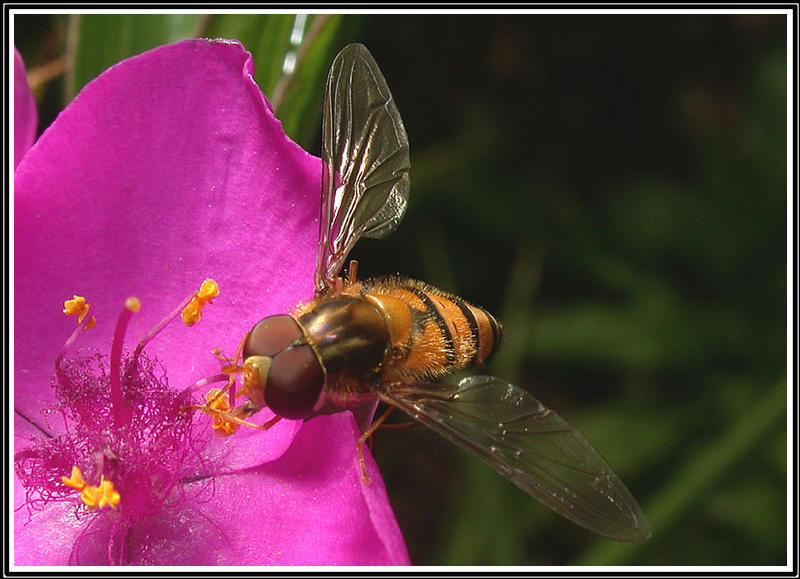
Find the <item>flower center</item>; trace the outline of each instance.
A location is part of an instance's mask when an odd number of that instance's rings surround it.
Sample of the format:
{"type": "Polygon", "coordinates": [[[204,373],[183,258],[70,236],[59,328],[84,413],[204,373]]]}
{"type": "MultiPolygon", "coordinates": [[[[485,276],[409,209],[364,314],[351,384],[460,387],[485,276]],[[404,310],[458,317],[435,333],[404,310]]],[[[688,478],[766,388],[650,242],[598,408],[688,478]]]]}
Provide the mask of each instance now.
{"type": "Polygon", "coordinates": [[[214,282],[207,279],[199,291],[190,295],[139,342],[131,356],[122,349],[130,318],[140,309],[139,299],[129,298],[118,317],[111,341],[110,355],[74,356],[68,352],[81,333],[96,326],[91,303],[79,295],[64,303],[64,313],[78,317],[78,326],[63,346],[56,360],[56,374],[53,380],[58,407],[65,416],[66,432],[60,436],[35,443],[15,455],[15,471],[26,492],[26,502],[32,508],[52,500],[64,500],[70,492],[78,491],[86,512],[97,512],[108,506],[122,522],[157,514],[177,502],[173,491],[180,483],[181,477],[194,473],[203,461],[198,441],[193,439],[191,415],[182,411],[189,400],[187,391],[179,391],[169,387],[164,370],[157,360],[151,360],[144,352],[145,346],[188,307],[194,312],[192,325],[199,317],[199,312],[219,291],[214,282]]]}

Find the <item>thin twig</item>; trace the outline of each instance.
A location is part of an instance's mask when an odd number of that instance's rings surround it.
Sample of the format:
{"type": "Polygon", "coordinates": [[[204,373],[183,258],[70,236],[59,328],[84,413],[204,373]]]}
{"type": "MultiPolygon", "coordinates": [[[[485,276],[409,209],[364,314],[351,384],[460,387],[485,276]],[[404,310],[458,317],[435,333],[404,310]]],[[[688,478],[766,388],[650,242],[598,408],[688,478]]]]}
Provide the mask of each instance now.
{"type": "Polygon", "coordinates": [[[64,102],[71,102],[73,95],[72,93],[75,88],[75,75],[73,63],[75,62],[75,57],[79,32],[80,32],[81,18],[81,14],[74,14],[69,16],[66,42],[65,49],[65,56],[70,64],[66,70],[66,77],[64,85],[64,102]]]}
{"type": "Polygon", "coordinates": [[[62,75],[68,70],[70,63],[65,54],[45,64],[28,71],[27,78],[28,84],[32,91],[36,91],[55,78],[62,75]]]}
{"type": "Polygon", "coordinates": [[[195,28],[192,34],[193,38],[198,38],[204,35],[209,25],[211,20],[214,15],[212,14],[202,14],[199,18],[195,28]]]}

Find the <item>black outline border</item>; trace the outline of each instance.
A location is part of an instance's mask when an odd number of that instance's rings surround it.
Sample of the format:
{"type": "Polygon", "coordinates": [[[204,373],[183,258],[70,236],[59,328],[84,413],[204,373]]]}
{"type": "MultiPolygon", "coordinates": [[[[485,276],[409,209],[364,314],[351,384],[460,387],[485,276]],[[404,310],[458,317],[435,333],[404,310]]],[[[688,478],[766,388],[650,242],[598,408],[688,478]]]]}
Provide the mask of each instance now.
{"type": "MultiPolygon", "coordinates": [[[[7,191],[3,199],[3,255],[5,262],[2,285],[4,306],[3,353],[6,361],[3,373],[7,386],[11,382],[9,358],[10,328],[7,311],[13,306],[10,302],[10,192],[7,187],[13,170],[7,163],[11,149],[10,127],[10,73],[8,69],[10,28],[10,11],[15,10],[65,10],[102,9],[113,11],[153,9],[199,11],[206,9],[222,10],[319,9],[410,9],[505,10],[581,9],[661,11],[670,9],[691,11],[716,10],[723,14],[727,10],[790,10],[794,28],[791,46],[794,56],[794,77],[789,100],[794,111],[791,139],[793,144],[792,189],[794,196],[794,214],[786,219],[791,219],[794,254],[787,274],[791,272],[791,294],[795,307],[791,327],[796,354],[798,346],[798,305],[797,282],[798,248],[798,93],[798,3],[754,4],[665,3],[651,4],[593,4],[589,3],[563,4],[444,4],[417,3],[360,4],[356,3],[336,4],[310,3],[286,4],[216,4],[212,3],[188,4],[127,3],[115,4],[4,4],[3,84],[4,94],[3,188],[7,191]]],[[[676,566],[673,571],[604,571],[523,571],[489,568],[485,571],[432,570],[423,567],[402,571],[377,570],[373,571],[306,570],[294,572],[278,568],[274,571],[233,571],[224,567],[217,571],[166,571],[156,568],[151,572],[139,570],[124,571],[111,568],[101,571],[89,571],[81,567],[72,572],[11,570],[10,538],[12,513],[6,512],[10,499],[8,495],[10,476],[10,442],[3,447],[3,509],[5,513],[3,561],[3,577],[29,576],[34,577],[72,576],[91,577],[119,576],[128,577],[211,577],[222,575],[233,577],[283,576],[312,577],[339,575],[358,577],[371,576],[402,577],[411,575],[422,577],[442,576],[455,577],[493,576],[497,577],[544,576],[585,577],[589,576],[706,577],[798,577],[798,470],[798,358],[792,359],[795,398],[792,410],[792,434],[795,444],[792,467],[795,475],[794,490],[795,503],[792,518],[794,537],[793,567],[786,571],[682,571],[676,566]]],[[[3,396],[4,410],[1,420],[5,423],[10,405],[10,387],[5,387],[3,396]]],[[[3,433],[10,433],[12,425],[5,425],[3,433]]]]}

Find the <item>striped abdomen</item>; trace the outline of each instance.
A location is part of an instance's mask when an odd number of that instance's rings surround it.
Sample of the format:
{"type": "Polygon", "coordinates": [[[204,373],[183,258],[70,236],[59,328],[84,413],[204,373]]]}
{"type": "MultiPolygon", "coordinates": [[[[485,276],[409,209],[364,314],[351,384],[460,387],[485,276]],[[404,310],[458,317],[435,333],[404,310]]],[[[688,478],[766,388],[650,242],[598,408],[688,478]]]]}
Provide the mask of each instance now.
{"type": "Polygon", "coordinates": [[[384,315],[389,329],[392,352],[385,362],[382,375],[384,380],[398,380],[402,381],[432,379],[438,377],[455,368],[465,367],[485,361],[497,347],[502,335],[502,327],[489,312],[468,303],[460,298],[418,281],[400,278],[365,281],[360,290],[361,295],[379,308],[384,315]]]}

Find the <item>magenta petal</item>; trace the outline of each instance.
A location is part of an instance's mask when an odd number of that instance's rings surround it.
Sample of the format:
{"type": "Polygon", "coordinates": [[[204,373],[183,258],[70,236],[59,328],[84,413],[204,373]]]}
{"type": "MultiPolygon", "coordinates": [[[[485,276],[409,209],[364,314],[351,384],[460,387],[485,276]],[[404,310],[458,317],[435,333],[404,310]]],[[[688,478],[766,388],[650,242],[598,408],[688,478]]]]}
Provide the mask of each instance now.
{"type": "MultiPolygon", "coordinates": [[[[62,302],[74,294],[85,295],[93,305],[98,327],[80,336],[78,347],[108,354],[111,333],[125,298],[135,294],[143,305],[130,324],[125,340],[128,350],[209,276],[218,282],[222,291],[192,329],[173,322],[146,349],[147,356],[161,360],[172,389],[181,389],[220,371],[212,347],[233,355],[242,335],[261,317],[282,312],[312,295],[321,162],[290,141],[255,83],[251,57],[237,42],[192,40],[156,49],[118,64],[86,86],[22,159],[15,173],[15,370],[16,448],[25,448],[34,439],[65,432],[59,412],[49,421],[46,414],[55,400],[50,382],[55,360],[76,322],[61,315],[62,302]]],[[[359,431],[350,412],[303,422],[283,420],[267,432],[245,429],[205,447],[194,439],[169,439],[176,450],[192,449],[197,464],[178,459],[164,467],[171,485],[158,502],[149,502],[153,478],[148,473],[149,457],[172,457],[169,453],[119,459],[117,472],[146,476],[119,479],[120,490],[128,485],[118,511],[105,508],[86,514],[75,496],[40,500],[31,518],[17,483],[15,527],[16,564],[249,565],[406,565],[409,559],[377,468],[367,450],[367,466],[373,484],[364,484],[355,449],[359,431]]],[[[138,432],[111,428],[117,439],[138,432]]],[[[265,422],[271,414],[266,409],[252,419],[265,422]]],[[[86,373],[70,379],[80,385],[86,373]]],[[[103,446],[90,447],[90,457],[103,446]]],[[[113,464],[122,453],[107,457],[113,464]]]]}
{"type": "MultiPolygon", "coordinates": [[[[244,427],[239,429],[234,435],[222,437],[215,437],[209,444],[205,451],[207,457],[217,463],[225,465],[226,470],[235,471],[247,469],[279,458],[287,449],[302,425],[302,420],[281,420],[266,432],[258,429],[244,427]]],[[[249,419],[255,424],[264,424],[275,415],[270,410],[266,408],[249,419]]],[[[210,423],[210,418],[201,418],[201,424],[210,423]]]]}
{"type": "Polygon", "coordinates": [[[371,485],[366,485],[362,480],[355,447],[359,434],[351,413],[341,413],[314,419],[305,423],[286,453],[278,460],[234,475],[216,477],[213,495],[195,501],[195,512],[186,516],[193,533],[181,534],[182,539],[169,547],[163,539],[175,535],[178,530],[170,524],[156,524],[136,531],[130,564],[217,565],[410,565],[408,555],[379,472],[367,449],[366,456],[371,485]],[[153,544],[165,545],[157,551],[146,547],[153,544]]]}
{"type": "Polygon", "coordinates": [[[21,56],[15,47],[14,55],[14,168],[18,166],[21,160],[35,140],[38,118],[35,100],[27,82],[26,70],[21,56]]]}
{"type": "Polygon", "coordinates": [[[20,566],[37,565],[68,565],[71,553],[76,539],[82,531],[83,524],[75,518],[74,504],[67,502],[53,502],[44,510],[30,513],[24,504],[25,492],[15,476],[14,497],[15,510],[14,519],[14,564],[20,566]]]}
{"type": "MultiPolygon", "coordinates": [[[[305,423],[287,452],[278,460],[246,471],[188,484],[184,492],[194,500],[179,513],[169,512],[154,520],[141,522],[127,536],[125,564],[134,565],[410,565],[408,554],[377,468],[368,450],[365,454],[371,485],[364,484],[355,447],[359,434],[351,413],[340,413],[313,419],[305,423]]],[[[80,530],[68,503],[54,503],[43,512],[34,513],[31,523],[26,525],[27,513],[24,508],[17,513],[15,535],[17,545],[15,562],[19,565],[64,565],[71,561],[84,565],[107,565],[108,519],[101,519],[89,529],[80,530]],[[72,553],[72,542],[82,532],[81,537],[72,553]]]]}
{"type": "Polygon", "coordinates": [[[79,345],[107,351],[109,332],[126,297],[136,295],[143,305],[129,328],[130,347],[207,277],[217,279],[222,292],[192,329],[173,323],[148,348],[148,354],[160,358],[169,371],[170,383],[177,389],[218,371],[218,363],[208,351],[217,345],[231,355],[244,332],[263,316],[281,312],[312,295],[321,162],[289,140],[254,81],[252,59],[238,42],[192,40],[156,49],[116,65],[87,85],[46,131],[21,162],[15,174],[15,406],[21,412],[42,422],[41,409],[53,401],[49,381],[57,353],[76,323],[61,314],[62,301],[78,293],[94,303],[99,328],[83,335],[79,345]]]}
{"type": "Polygon", "coordinates": [[[408,554],[395,518],[391,510],[381,476],[369,452],[365,449],[370,486],[363,482],[355,445],[360,434],[351,413],[341,413],[331,416],[316,418],[306,423],[289,449],[279,460],[219,482],[220,498],[224,497],[229,486],[247,491],[252,500],[252,513],[265,513],[265,524],[247,528],[233,524],[225,529],[234,542],[235,555],[231,553],[225,564],[257,564],[267,555],[276,565],[409,565],[408,554]]]}

